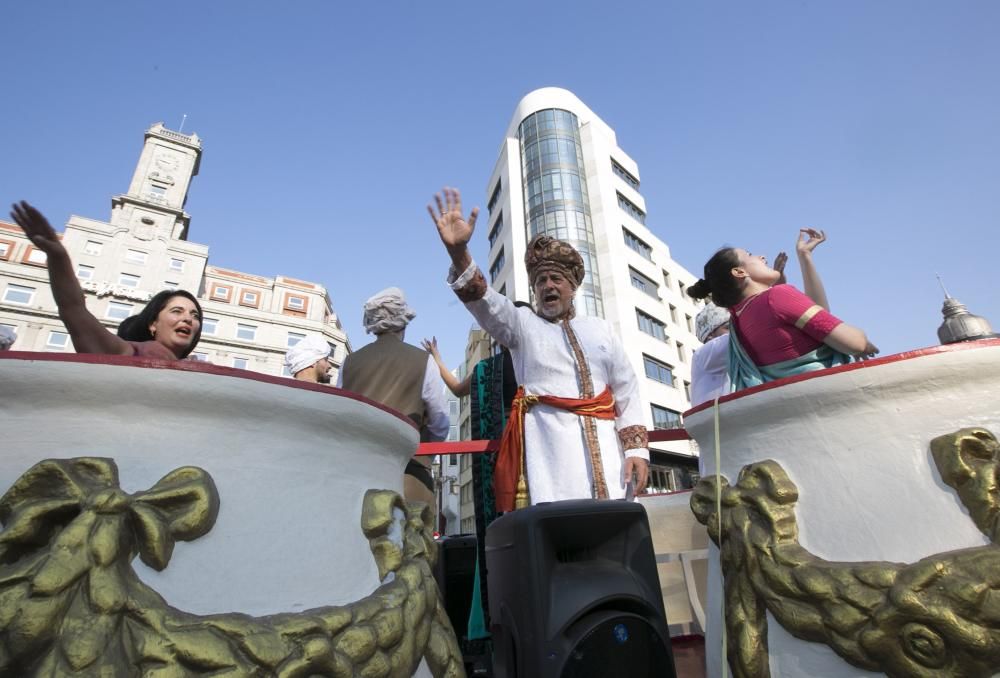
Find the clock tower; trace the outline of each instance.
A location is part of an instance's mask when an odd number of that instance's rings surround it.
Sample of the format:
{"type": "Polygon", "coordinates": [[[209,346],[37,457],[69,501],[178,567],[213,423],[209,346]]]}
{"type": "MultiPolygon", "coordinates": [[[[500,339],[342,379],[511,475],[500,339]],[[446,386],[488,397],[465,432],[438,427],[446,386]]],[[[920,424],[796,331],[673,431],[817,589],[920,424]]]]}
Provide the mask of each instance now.
{"type": "Polygon", "coordinates": [[[201,141],[196,134],[187,135],[167,129],[159,122],[146,130],[143,150],[126,194],[118,195],[112,198],[111,226],[129,230],[139,240],[154,240],[187,239],[190,217],[184,210],[191,179],[198,173],[201,153],[201,141]]]}

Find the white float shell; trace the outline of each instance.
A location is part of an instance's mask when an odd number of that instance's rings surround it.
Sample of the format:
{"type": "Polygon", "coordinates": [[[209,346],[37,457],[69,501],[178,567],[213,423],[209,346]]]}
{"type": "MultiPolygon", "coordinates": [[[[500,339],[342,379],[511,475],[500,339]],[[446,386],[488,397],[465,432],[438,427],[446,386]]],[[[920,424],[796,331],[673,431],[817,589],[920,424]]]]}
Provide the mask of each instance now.
{"type": "MultiPolygon", "coordinates": [[[[795,508],[801,545],[816,556],[833,561],[893,561],[907,564],[937,553],[989,544],[953,491],[940,479],[929,449],[931,439],[964,427],[984,427],[1000,435],[1000,340],[987,340],[911,352],[782,380],[723,398],[720,402],[721,474],[733,482],[745,465],[773,458],[783,467],[798,488],[799,498],[795,508]]],[[[768,612],[768,641],[772,676],[823,676],[828,678],[880,675],[851,666],[826,645],[799,640],[786,632],[768,612]]],[[[721,676],[721,620],[718,548],[710,546],[707,648],[708,676],[721,676]]],[[[684,425],[700,446],[706,477],[715,473],[714,409],[710,404],[687,412],[684,425]]]]}

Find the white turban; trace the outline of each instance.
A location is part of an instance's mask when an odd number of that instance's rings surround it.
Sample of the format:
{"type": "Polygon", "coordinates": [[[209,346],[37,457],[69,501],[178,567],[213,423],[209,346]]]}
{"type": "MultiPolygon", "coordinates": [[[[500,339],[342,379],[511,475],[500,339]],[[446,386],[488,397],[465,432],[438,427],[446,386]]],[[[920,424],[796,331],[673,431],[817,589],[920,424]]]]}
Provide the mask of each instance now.
{"type": "Polygon", "coordinates": [[[331,352],[331,347],[324,339],[314,336],[307,336],[301,340],[287,351],[285,358],[285,363],[292,375],[311,366],[321,359],[329,356],[331,352]]]}
{"type": "Polygon", "coordinates": [[[7,327],[0,326],[0,350],[8,350],[13,344],[16,339],[16,335],[15,331],[7,327]]]}
{"type": "Polygon", "coordinates": [[[365,302],[363,322],[367,333],[379,335],[388,332],[402,331],[417,314],[407,305],[403,291],[395,287],[390,287],[377,293],[365,302]]]}
{"type": "Polygon", "coordinates": [[[710,334],[718,328],[730,321],[730,314],[728,310],[721,308],[710,302],[696,315],[695,328],[696,335],[699,341],[703,343],[707,341],[710,334]]]}

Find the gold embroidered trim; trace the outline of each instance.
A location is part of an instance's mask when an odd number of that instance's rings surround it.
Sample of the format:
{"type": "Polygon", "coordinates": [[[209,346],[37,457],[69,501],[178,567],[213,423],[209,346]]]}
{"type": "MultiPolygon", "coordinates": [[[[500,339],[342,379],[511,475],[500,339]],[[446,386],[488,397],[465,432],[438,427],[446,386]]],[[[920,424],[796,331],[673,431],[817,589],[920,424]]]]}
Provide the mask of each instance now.
{"type": "MultiPolygon", "coordinates": [[[[601,456],[595,421],[591,416],[581,415],[580,420],[584,430],[584,437],[591,466],[593,479],[592,496],[598,499],[608,499],[608,491],[601,456]]],[[[568,318],[562,322],[562,326],[575,358],[579,377],[580,398],[590,398],[594,397],[592,377],[589,367],[574,331],[572,329],[568,318]]]]}
{"type": "Polygon", "coordinates": [[[644,448],[648,448],[648,431],[643,425],[632,425],[618,430],[617,434],[624,450],[644,448]]]}
{"type": "Polygon", "coordinates": [[[795,323],[796,328],[803,329],[808,322],[819,312],[822,310],[822,307],[814,304],[803,313],[795,323]]]}
{"type": "Polygon", "coordinates": [[[481,299],[484,297],[488,286],[480,269],[477,268],[472,278],[464,287],[454,290],[460,301],[467,303],[481,299]]]}

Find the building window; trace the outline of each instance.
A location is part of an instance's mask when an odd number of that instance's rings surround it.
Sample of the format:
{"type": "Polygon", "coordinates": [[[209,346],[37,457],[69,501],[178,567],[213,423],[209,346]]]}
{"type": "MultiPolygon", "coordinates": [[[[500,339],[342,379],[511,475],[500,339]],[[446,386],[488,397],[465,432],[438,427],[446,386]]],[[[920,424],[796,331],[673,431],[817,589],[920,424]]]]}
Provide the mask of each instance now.
{"type": "Polygon", "coordinates": [[[214,300],[226,301],[226,302],[230,301],[232,290],[231,286],[217,284],[213,283],[210,298],[214,300]]]}
{"type": "Polygon", "coordinates": [[[297,311],[303,311],[306,307],[306,298],[299,296],[287,295],[285,307],[290,310],[297,311]]]}
{"type": "Polygon", "coordinates": [[[668,305],[671,321],[675,324],[679,323],[678,322],[677,310],[675,306],[671,305],[668,305]]]}
{"type": "Polygon", "coordinates": [[[84,247],[83,252],[85,254],[93,256],[98,256],[102,253],[103,244],[97,241],[87,241],[84,247]]]}
{"type": "Polygon", "coordinates": [[[638,191],[640,185],[639,181],[612,158],[611,162],[613,173],[624,181],[630,186],[638,191]]]}
{"type": "Polygon", "coordinates": [[[682,427],[681,417],[679,413],[669,409],[651,403],[651,407],[654,429],[673,429],[682,427]]]}
{"type": "Polygon", "coordinates": [[[686,289],[686,285],[682,282],[678,281],[678,288],[681,295],[684,296],[686,289]]]}
{"type": "Polygon", "coordinates": [[[45,266],[47,263],[47,254],[43,251],[38,249],[31,245],[30,244],[24,255],[23,262],[31,265],[40,266],[45,266]]]}
{"type": "Polygon", "coordinates": [[[24,305],[32,304],[35,288],[12,284],[8,284],[4,292],[3,301],[8,303],[24,305]]]}
{"type": "Polygon", "coordinates": [[[693,318],[689,315],[685,314],[685,323],[689,332],[694,334],[695,330],[694,327],[693,318]]]}
{"type": "Polygon", "coordinates": [[[302,340],[307,336],[305,334],[288,331],[286,339],[286,347],[290,348],[295,346],[302,340]]]}
{"type": "Polygon", "coordinates": [[[138,288],[140,281],[140,276],[125,273],[121,273],[118,280],[118,285],[131,288],[138,288]]]}
{"type": "Polygon", "coordinates": [[[201,352],[194,352],[189,354],[189,358],[193,360],[204,362],[208,362],[208,354],[201,352]]]}
{"type": "Polygon", "coordinates": [[[691,383],[684,380],[683,386],[686,399],[690,402],[691,398],[691,383]]]}
{"type": "Polygon", "coordinates": [[[237,329],[236,338],[248,341],[255,341],[257,327],[252,325],[242,324],[238,324],[237,329]]]}
{"type": "Polygon", "coordinates": [[[149,194],[155,197],[161,198],[165,195],[166,189],[164,186],[152,185],[148,189],[149,194]]]}
{"type": "Polygon", "coordinates": [[[249,359],[245,357],[234,357],[232,363],[232,367],[239,369],[248,369],[249,359]]]}
{"type": "Polygon", "coordinates": [[[163,285],[164,289],[173,290],[177,290],[181,284],[175,281],[164,281],[163,285]]]}
{"type": "Polygon", "coordinates": [[[667,341],[666,328],[665,324],[657,319],[637,309],[636,312],[639,330],[662,341],[667,341]]]}
{"type": "Polygon", "coordinates": [[[617,193],[618,204],[622,210],[641,224],[645,224],[646,214],[629,200],[620,193],[617,193]]]}
{"type": "Polygon", "coordinates": [[[259,292],[247,290],[241,290],[240,305],[249,306],[255,308],[259,306],[259,292]]]}
{"type": "Polygon", "coordinates": [[[672,369],[669,365],[644,354],[643,356],[644,366],[646,376],[659,382],[669,386],[673,386],[673,380],[672,369]]]}
{"type": "Polygon", "coordinates": [[[503,214],[501,212],[489,233],[488,237],[490,249],[492,248],[502,232],[503,226],[503,214]]]}
{"type": "Polygon", "coordinates": [[[76,270],[76,274],[79,280],[84,281],[93,279],[94,267],[80,264],[78,264],[76,270]]]}
{"type": "Polygon", "coordinates": [[[632,233],[627,229],[623,227],[624,241],[628,247],[648,260],[652,261],[652,248],[646,243],[632,233]]]}
{"type": "Polygon", "coordinates": [[[672,289],[672,281],[670,273],[665,270],[662,270],[664,286],[668,289],[672,289]]]}
{"type": "Polygon", "coordinates": [[[654,298],[658,299],[658,286],[654,281],[633,268],[629,267],[632,286],[650,296],[654,298]]]}
{"type": "Polygon", "coordinates": [[[171,258],[170,260],[169,267],[171,271],[183,272],[185,264],[184,260],[176,258],[171,258]]]}
{"type": "Polygon", "coordinates": [[[0,260],[4,261],[9,260],[12,253],[13,252],[14,242],[10,241],[0,241],[0,260]]]}
{"type": "Polygon", "coordinates": [[[128,249],[125,256],[125,262],[143,265],[146,264],[148,256],[147,253],[138,250],[128,249]]]}
{"type": "Polygon", "coordinates": [[[491,282],[495,281],[500,272],[503,268],[505,264],[505,253],[503,248],[501,248],[496,258],[490,268],[490,278],[491,282]]]}
{"type": "Polygon", "coordinates": [[[17,334],[18,334],[17,330],[17,326],[13,325],[5,324],[0,324],[0,329],[6,330],[14,336],[16,343],[17,334]]]}
{"type": "Polygon", "coordinates": [[[109,302],[105,317],[114,320],[123,320],[131,315],[134,307],[133,305],[119,302],[113,301],[109,302]]]}
{"type": "Polygon", "coordinates": [[[676,343],[677,349],[678,357],[680,361],[686,363],[687,361],[687,352],[685,347],[682,343],[678,342],[676,343]]]}
{"type": "MultiPolygon", "coordinates": [[[[457,425],[449,426],[449,432],[447,440],[452,442],[459,440],[458,436],[459,428],[457,425]]],[[[449,455],[449,465],[457,465],[457,455],[449,455]]]]}
{"type": "Polygon", "coordinates": [[[490,199],[488,203],[488,210],[492,215],[494,208],[499,200],[502,190],[502,181],[498,180],[497,184],[494,190],[491,195],[490,199]]]}
{"type": "Polygon", "coordinates": [[[67,348],[69,340],[69,336],[66,332],[50,331],[46,343],[46,348],[56,350],[64,350],[67,348]]]}
{"type": "Polygon", "coordinates": [[[216,335],[218,324],[218,319],[214,318],[204,317],[202,319],[201,333],[204,335],[216,335]]]}

